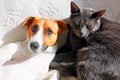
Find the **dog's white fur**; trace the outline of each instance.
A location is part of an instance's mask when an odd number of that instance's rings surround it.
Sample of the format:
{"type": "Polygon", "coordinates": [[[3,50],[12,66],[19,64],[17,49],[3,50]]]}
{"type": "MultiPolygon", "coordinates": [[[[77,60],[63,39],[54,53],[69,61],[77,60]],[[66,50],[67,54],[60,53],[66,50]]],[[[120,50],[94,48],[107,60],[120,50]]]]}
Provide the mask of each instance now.
{"type": "MultiPolygon", "coordinates": [[[[5,47],[0,48],[0,80],[59,80],[59,72],[56,70],[49,71],[49,67],[50,63],[54,57],[55,55],[55,50],[56,52],[57,48],[59,48],[65,44],[66,40],[67,32],[63,32],[62,34],[58,36],[58,40],[56,44],[56,45],[48,47],[46,50],[41,52],[37,54],[32,54],[32,52],[28,49],[28,45],[30,41],[29,42],[27,38],[26,40],[22,42],[12,43],[9,44],[4,46],[5,47]],[[61,45],[58,45],[59,44],[61,45]]],[[[34,40],[33,38],[32,40],[34,40]]]]}

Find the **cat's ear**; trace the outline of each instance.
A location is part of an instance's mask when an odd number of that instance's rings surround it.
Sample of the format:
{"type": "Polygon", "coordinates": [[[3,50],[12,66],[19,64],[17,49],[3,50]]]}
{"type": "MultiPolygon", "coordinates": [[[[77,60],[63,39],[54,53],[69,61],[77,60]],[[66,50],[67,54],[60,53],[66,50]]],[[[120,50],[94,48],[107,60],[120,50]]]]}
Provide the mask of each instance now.
{"type": "Polygon", "coordinates": [[[80,8],[73,2],[71,2],[71,13],[74,13],[72,14],[77,13],[81,13],[80,10],[80,8]]]}
{"type": "Polygon", "coordinates": [[[89,17],[92,19],[96,19],[96,20],[100,19],[105,12],[105,10],[100,10],[102,11],[98,11],[94,13],[89,17]]]}

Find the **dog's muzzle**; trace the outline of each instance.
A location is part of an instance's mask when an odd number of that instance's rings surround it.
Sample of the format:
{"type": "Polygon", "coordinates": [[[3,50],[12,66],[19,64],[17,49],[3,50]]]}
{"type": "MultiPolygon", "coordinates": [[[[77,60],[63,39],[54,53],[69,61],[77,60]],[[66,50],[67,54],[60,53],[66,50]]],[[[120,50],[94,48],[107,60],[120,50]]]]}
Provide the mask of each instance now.
{"type": "Polygon", "coordinates": [[[38,53],[45,50],[47,47],[43,47],[45,46],[41,47],[43,46],[41,45],[37,42],[31,42],[29,46],[30,46],[30,50],[34,53],[38,53]]]}
{"type": "Polygon", "coordinates": [[[31,42],[30,45],[30,49],[34,51],[35,51],[39,48],[39,44],[36,42],[31,42]]]}

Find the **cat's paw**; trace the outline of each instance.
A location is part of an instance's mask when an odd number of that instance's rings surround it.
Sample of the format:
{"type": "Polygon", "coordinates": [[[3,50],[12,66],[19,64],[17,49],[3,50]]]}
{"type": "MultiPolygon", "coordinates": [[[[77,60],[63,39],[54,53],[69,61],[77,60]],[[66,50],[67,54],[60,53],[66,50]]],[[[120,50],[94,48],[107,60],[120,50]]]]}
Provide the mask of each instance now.
{"type": "Polygon", "coordinates": [[[85,61],[80,61],[80,63],[79,61],[77,65],[80,66],[84,66],[85,65],[85,61]]]}

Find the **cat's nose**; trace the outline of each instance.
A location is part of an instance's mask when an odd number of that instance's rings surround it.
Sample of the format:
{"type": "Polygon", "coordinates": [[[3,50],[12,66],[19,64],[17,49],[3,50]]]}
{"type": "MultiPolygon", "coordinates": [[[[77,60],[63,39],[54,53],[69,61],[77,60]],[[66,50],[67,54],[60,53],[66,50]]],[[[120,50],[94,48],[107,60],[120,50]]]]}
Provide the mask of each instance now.
{"type": "Polygon", "coordinates": [[[81,32],[79,32],[80,36],[82,36],[84,34],[81,32]]]}

